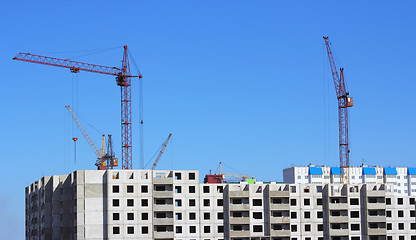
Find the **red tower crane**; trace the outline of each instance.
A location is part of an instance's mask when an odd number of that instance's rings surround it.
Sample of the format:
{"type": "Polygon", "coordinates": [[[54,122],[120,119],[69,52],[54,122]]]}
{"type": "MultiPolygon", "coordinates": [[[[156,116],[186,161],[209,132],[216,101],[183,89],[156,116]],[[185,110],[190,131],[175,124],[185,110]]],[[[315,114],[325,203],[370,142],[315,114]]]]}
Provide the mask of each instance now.
{"type": "Polygon", "coordinates": [[[343,68],[340,68],[340,74],[338,74],[331,48],[331,44],[328,39],[328,37],[322,37],[324,38],[329,60],[330,65],[332,73],[332,77],[334,82],[338,103],[339,129],[339,151],[341,174],[341,183],[349,183],[349,178],[348,174],[349,170],[349,151],[348,122],[348,108],[353,106],[353,98],[349,97],[349,93],[346,89],[345,83],[344,79],[343,68]]]}
{"type": "Polygon", "coordinates": [[[85,71],[117,76],[116,77],[116,84],[121,87],[121,127],[122,149],[122,169],[132,169],[132,149],[131,104],[131,78],[134,77],[142,78],[142,74],[136,75],[131,75],[128,55],[127,46],[124,46],[124,51],[122,63],[122,68],[104,66],[93,64],[79,62],[66,59],[62,59],[25,53],[18,53],[12,60],[16,60],[61,67],[70,69],[72,73],[77,73],[81,71],[85,71]]]}

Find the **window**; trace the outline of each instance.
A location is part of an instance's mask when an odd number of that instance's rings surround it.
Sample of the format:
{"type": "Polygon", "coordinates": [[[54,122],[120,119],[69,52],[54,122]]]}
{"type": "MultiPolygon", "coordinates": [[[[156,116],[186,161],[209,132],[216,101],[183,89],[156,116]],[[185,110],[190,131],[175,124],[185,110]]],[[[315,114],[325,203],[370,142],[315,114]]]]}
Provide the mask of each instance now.
{"type": "Polygon", "coordinates": [[[120,216],[119,213],[113,213],[113,220],[120,220],[120,216]]]}
{"type": "Polygon", "coordinates": [[[405,240],[405,237],[403,236],[399,236],[399,240],[405,240]]]}
{"type": "Polygon", "coordinates": [[[350,201],[350,205],[359,205],[359,199],[357,198],[351,198],[350,201]]]}
{"type": "Polygon", "coordinates": [[[411,223],[410,229],[411,228],[413,230],[415,230],[416,228],[416,223],[411,223]]]}
{"type": "Polygon", "coordinates": [[[391,217],[392,215],[390,210],[386,211],[386,217],[391,217]]]}
{"type": "Polygon", "coordinates": [[[323,231],[323,224],[318,224],[318,231],[323,231]]]}
{"type": "Polygon", "coordinates": [[[403,205],[403,198],[399,198],[397,199],[398,201],[398,205],[403,205]]]}
{"type": "Polygon", "coordinates": [[[354,231],[359,231],[360,229],[360,225],[358,224],[351,224],[351,230],[354,231]]]}
{"type": "Polygon", "coordinates": [[[404,217],[404,212],[401,210],[399,210],[398,213],[398,217],[404,217]]]}
{"type": "Polygon", "coordinates": [[[127,193],[134,193],[134,186],[132,185],[128,185],[127,188],[127,193]]]}
{"type": "Polygon", "coordinates": [[[195,193],[195,186],[189,186],[189,193],[195,193]]]}
{"type": "Polygon", "coordinates": [[[223,212],[218,212],[217,215],[217,219],[220,220],[224,219],[223,214],[223,212]]]}
{"type": "Polygon", "coordinates": [[[323,218],[323,211],[318,211],[317,214],[317,218],[323,218]]]}
{"type": "Polygon", "coordinates": [[[387,226],[387,230],[392,230],[392,223],[387,223],[386,228],[387,226]]]}
{"type": "Polygon", "coordinates": [[[310,217],[310,212],[308,211],[306,212],[304,212],[304,217],[305,219],[309,219],[310,217]]]}
{"type": "Polygon", "coordinates": [[[176,226],[176,233],[182,233],[182,226],[176,226]]]}
{"type": "Polygon", "coordinates": [[[175,186],[175,193],[181,193],[181,186],[175,186]]]}
{"type": "Polygon", "coordinates": [[[148,193],[148,186],[146,185],[142,185],[141,188],[141,192],[144,193],[148,193]]]}
{"type": "Polygon", "coordinates": [[[305,206],[309,206],[310,204],[310,199],[309,198],[305,198],[304,200],[304,204],[305,206]]]}
{"type": "Polygon", "coordinates": [[[204,226],[204,233],[210,233],[210,226],[204,226]]]}
{"type": "Polygon", "coordinates": [[[195,206],[195,199],[189,199],[189,206],[195,206]]]}
{"type": "Polygon", "coordinates": [[[210,199],[204,199],[203,201],[203,205],[206,206],[210,206],[210,199]]]}
{"type": "Polygon", "coordinates": [[[127,213],[127,220],[134,220],[134,213],[127,213]]]}
{"type": "Polygon", "coordinates": [[[297,232],[297,225],[291,225],[291,232],[297,232]]]}
{"type": "Polygon", "coordinates": [[[119,186],[117,185],[113,185],[112,187],[113,193],[119,193],[119,186]]]}
{"type": "Polygon", "coordinates": [[[129,207],[134,206],[134,199],[127,199],[127,206],[129,207]]]}
{"type": "Polygon", "coordinates": [[[130,226],[128,227],[127,228],[127,233],[130,234],[134,234],[134,227],[130,226]]]}
{"type": "Polygon", "coordinates": [[[182,206],[182,200],[178,199],[175,199],[175,206],[180,207],[182,206]]]}
{"type": "Polygon", "coordinates": [[[322,206],[323,202],[322,198],[318,198],[317,200],[317,204],[318,206],[322,206]]]}
{"type": "Polygon", "coordinates": [[[181,180],[181,173],[175,173],[175,180],[181,180]]]}
{"type": "Polygon", "coordinates": [[[218,230],[217,228],[218,232],[219,233],[224,233],[224,226],[218,226],[218,230]]]}
{"type": "Polygon", "coordinates": [[[316,191],[319,193],[321,193],[323,189],[322,190],[322,186],[316,186],[316,191]]]}
{"type": "Polygon", "coordinates": [[[189,228],[190,232],[191,233],[196,233],[196,226],[190,226],[190,230],[189,228]]]}
{"type": "Polygon", "coordinates": [[[253,212],[253,218],[256,219],[262,219],[262,212],[253,212]]]}
{"type": "Polygon", "coordinates": [[[289,213],[291,214],[291,219],[296,219],[297,218],[297,214],[298,213],[294,212],[289,213]]]}
{"type": "Polygon", "coordinates": [[[400,230],[404,230],[404,223],[399,223],[398,226],[399,231],[400,230]]]}
{"type": "Polygon", "coordinates": [[[189,173],[189,180],[195,180],[195,173],[189,173]]]}
{"type": "Polygon", "coordinates": [[[296,199],[291,199],[290,202],[291,207],[292,206],[296,206],[296,199]]]}
{"type": "Polygon", "coordinates": [[[192,212],[190,212],[189,215],[189,219],[191,220],[195,220],[196,218],[196,213],[192,212]]]}
{"type": "Polygon", "coordinates": [[[262,232],[262,225],[254,225],[253,228],[253,232],[262,232]]]}
{"type": "Polygon", "coordinates": [[[166,186],[162,185],[155,185],[155,191],[166,191],[166,186]]]}
{"type": "Polygon", "coordinates": [[[113,207],[118,207],[119,205],[119,199],[113,199],[113,207]]]}
{"type": "Polygon", "coordinates": [[[262,206],[262,200],[260,199],[253,199],[253,206],[262,206]]]}
{"type": "Polygon", "coordinates": [[[305,224],[305,231],[307,232],[311,231],[311,225],[309,224],[305,224]]]}
{"type": "Polygon", "coordinates": [[[296,186],[291,186],[291,193],[296,193],[296,186]]]}
{"type": "Polygon", "coordinates": [[[148,220],[148,213],[142,213],[142,220],[148,220]]]}
{"type": "Polygon", "coordinates": [[[203,193],[209,193],[210,191],[209,190],[209,186],[203,186],[203,193]]]}
{"type": "Polygon", "coordinates": [[[415,210],[411,210],[410,213],[410,217],[415,217],[416,213],[415,215],[415,210]]]}
{"type": "Polygon", "coordinates": [[[113,234],[120,234],[120,227],[113,227],[113,234]]]}
{"type": "Polygon", "coordinates": [[[148,206],[148,199],[141,199],[141,206],[148,206]]]}
{"type": "Polygon", "coordinates": [[[223,193],[223,186],[217,186],[217,192],[219,193],[223,193]]]}
{"type": "Polygon", "coordinates": [[[147,226],[143,226],[142,229],[142,234],[148,234],[148,227],[147,226]]]}
{"type": "Polygon", "coordinates": [[[232,201],[233,204],[242,204],[242,199],[240,198],[233,198],[232,201]]]}
{"type": "Polygon", "coordinates": [[[210,218],[210,213],[209,212],[205,212],[204,215],[204,220],[209,220],[210,218]]]}
{"type": "Polygon", "coordinates": [[[415,198],[410,198],[409,201],[410,205],[414,205],[415,203],[415,198]]]}
{"type": "Polygon", "coordinates": [[[223,206],[223,199],[217,199],[217,206],[223,206]]]}
{"type": "Polygon", "coordinates": [[[352,211],[350,212],[351,218],[359,218],[359,211],[352,211]]]}
{"type": "Polygon", "coordinates": [[[232,212],[232,217],[237,217],[238,218],[242,217],[242,212],[232,212]]]}
{"type": "Polygon", "coordinates": [[[175,220],[182,220],[182,213],[175,213],[175,220]]]}

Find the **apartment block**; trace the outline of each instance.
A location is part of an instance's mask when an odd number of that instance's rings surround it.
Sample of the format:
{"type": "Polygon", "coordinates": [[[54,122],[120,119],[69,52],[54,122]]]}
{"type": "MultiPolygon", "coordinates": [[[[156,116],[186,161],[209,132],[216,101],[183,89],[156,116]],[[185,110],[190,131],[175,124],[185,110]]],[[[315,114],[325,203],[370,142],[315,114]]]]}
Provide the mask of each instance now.
{"type": "MultiPolygon", "coordinates": [[[[348,172],[349,182],[350,184],[371,183],[382,183],[390,185],[388,191],[394,192],[397,195],[403,195],[416,196],[416,168],[408,167],[390,167],[368,166],[364,165],[357,167],[349,167],[348,172]]],[[[293,166],[290,168],[283,169],[283,182],[288,183],[315,183],[319,184],[336,183],[340,183],[340,174],[341,172],[339,167],[317,166],[311,164],[308,166],[293,166]]]]}
{"type": "MultiPolygon", "coordinates": [[[[247,181],[227,183],[199,183],[199,171],[186,171],[118,170],[79,170],[67,175],[46,176],[26,187],[26,239],[122,239],[197,240],[320,240],[328,239],[335,240],[416,240],[415,196],[398,193],[397,183],[403,183],[408,180],[409,169],[396,168],[397,173],[382,167],[379,174],[376,169],[375,182],[342,184],[330,182],[283,183],[247,181]],[[384,178],[377,182],[378,174],[384,178]],[[403,180],[397,176],[407,176],[403,180]]],[[[322,169],[322,181],[328,176],[333,179],[335,169],[322,169]]],[[[319,175],[320,170],[313,169],[306,172],[302,167],[303,172],[309,174],[307,179],[312,179],[311,175],[319,175]]]]}

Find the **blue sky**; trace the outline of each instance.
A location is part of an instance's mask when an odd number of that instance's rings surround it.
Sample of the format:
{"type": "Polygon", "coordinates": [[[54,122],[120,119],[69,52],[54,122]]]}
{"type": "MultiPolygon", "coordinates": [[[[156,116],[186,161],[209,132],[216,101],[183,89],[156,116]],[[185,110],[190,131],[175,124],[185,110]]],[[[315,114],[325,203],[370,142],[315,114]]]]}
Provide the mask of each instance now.
{"type": "MultiPolygon", "coordinates": [[[[144,155],[147,162],[171,131],[173,137],[157,169],[197,169],[203,175],[217,168],[219,160],[226,163],[225,171],[249,174],[261,180],[282,180],[282,168],[310,163],[332,165],[338,165],[338,124],[336,99],[322,37],[328,35],[345,71],[345,78],[355,105],[350,112],[351,120],[350,124],[351,164],[415,166],[415,123],[414,90],[416,86],[414,72],[416,49],[414,1],[296,1],[133,1],[105,1],[25,2],[7,1],[1,8],[0,66],[2,71],[0,93],[0,113],[2,165],[0,200],[3,210],[0,216],[0,238],[19,239],[24,238],[24,187],[45,175],[66,174],[78,169],[94,169],[94,154],[80,134],[77,149],[77,164],[74,163],[72,138],[73,126],[64,106],[78,100],[78,114],[101,131],[113,134],[116,154],[120,157],[120,92],[113,77],[83,72],[75,76],[65,69],[10,60],[19,52],[29,52],[65,58],[83,55],[78,50],[101,49],[128,45],[144,77],[144,155]],[[78,98],[73,97],[72,83],[78,81],[78,98]]],[[[76,59],[80,61],[118,67],[122,58],[122,47],[114,50],[76,59]]],[[[138,168],[138,86],[133,82],[133,166],[138,168]]],[[[99,145],[100,133],[87,126],[87,130],[99,145]]]]}

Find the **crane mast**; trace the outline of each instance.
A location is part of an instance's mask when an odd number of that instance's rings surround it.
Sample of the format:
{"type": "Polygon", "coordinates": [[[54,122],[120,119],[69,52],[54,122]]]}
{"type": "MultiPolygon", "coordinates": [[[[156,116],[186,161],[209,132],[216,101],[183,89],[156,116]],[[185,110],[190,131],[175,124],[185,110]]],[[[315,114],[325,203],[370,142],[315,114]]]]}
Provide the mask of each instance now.
{"type": "Polygon", "coordinates": [[[134,77],[142,78],[142,74],[136,75],[131,75],[128,54],[127,46],[124,46],[124,51],[122,63],[122,68],[110,67],[99,65],[80,62],[67,59],[62,59],[26,53],[18,53],[12,60],[16,60],[41,64],[66,68],[70,69],[71,72],[76,73],[83,71],[92,72],[116,76],[116,83],[121,89],[121,117],[122,161],[122,169],[132,169],[132,137],[131,98],[131,78],[134,77]]]}
{"type": "Polygon", "coordinates": [[[324,39],[328,56],[333,80],[335,87],[338,103],[339,132],[339,153],[341,173],[340,179],[342,183],[349,184],[349,154],[350,152],[349,147],[348,124],[348,108],[353,106],[353,98],[349,97],[349,93],[346,89],[344,78],[343,68],[340,68],[340,74],[338,74],[333,55],[330,43],[328,37],[323,37],[324,39]]]}

